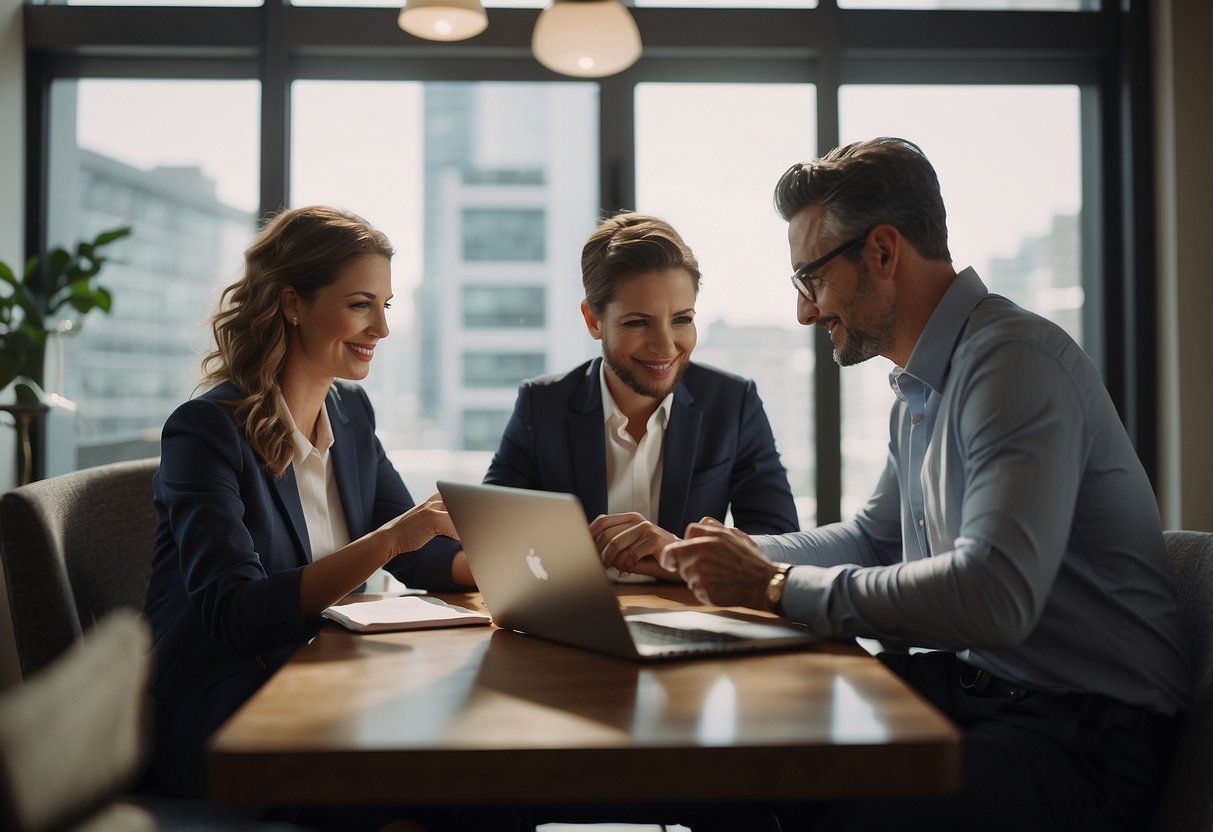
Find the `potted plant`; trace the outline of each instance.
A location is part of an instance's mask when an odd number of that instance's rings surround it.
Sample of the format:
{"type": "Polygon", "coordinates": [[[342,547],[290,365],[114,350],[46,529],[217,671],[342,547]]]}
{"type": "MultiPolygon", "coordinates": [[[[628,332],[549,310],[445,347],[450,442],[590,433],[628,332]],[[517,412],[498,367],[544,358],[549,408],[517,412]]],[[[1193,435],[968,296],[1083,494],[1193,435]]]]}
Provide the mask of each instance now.
{"type": "Polygon", "coordinates": [[[11,413],[17,420],[20,464],[19,483],[29,482],[33,466],[33,454],[30,444],[29,428],[35,416],[47,409],[41,397],[45,381],[45,361],[48,335],[62,329],[66,321],[77,327],[79,318],[96,309],[109,313],[112,303],[111,292],[94,282],[108,259],[101,249],[131,234],[131,227],[121,227],[98,234],[93,240],[80,241],[73,252],[60,247],[50,249],[45,258],[31,257],[19,273],[0,260],[0,391],[13,390],[4,394],[0,409],[11,413]]]}

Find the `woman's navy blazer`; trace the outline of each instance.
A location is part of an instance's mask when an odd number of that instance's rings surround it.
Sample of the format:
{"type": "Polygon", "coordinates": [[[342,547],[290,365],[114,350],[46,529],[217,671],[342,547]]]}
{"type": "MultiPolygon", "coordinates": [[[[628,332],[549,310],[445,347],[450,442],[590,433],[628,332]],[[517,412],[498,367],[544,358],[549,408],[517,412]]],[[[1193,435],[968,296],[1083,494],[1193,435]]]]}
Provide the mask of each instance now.
{"type": "MultiPolygon", "coordinates": [[[[658,525],[680,537],[688,524],[710,516],[723,522],[730,506],[734,525],[750,534],[781,533],[798,530],[797,514],[784,467],[780,461],[769,422],[752,381],[707,366],[690,363],[677,386],[665,434],[658,525]]],[[[575,494],[582,502],[588,521],[607,511],[606,453],[600,373],[601,357],[567,372],[529,380],[521,385],[514,410],[484,481],[494,484],[575,494]]]]}
{"type": "MultiPolygon", "coordinates": [[[[154,669],[150,686],[155,708],[154,777],[172,793],[200,794],[204,785],[204,744],[209,735],[296,650],[316,634],[321,620],[303,615],[300,604],[300,572],[313,558],[292,465],[280,479],[267,472],[224,402],[240,398],[235,387],[225,383],[178,407],[163,428],[160,468],[154,479],[154,496],[159,515],[153,567],[145,609],[154,638],[154,669]]],[[[374,416],[367,394],[355,384],[335,382],[325,401],[334,437],[331,459],[351,541],[357,539],[415,504],[374,432],[374,416]]],[[[459,543],[438,537],[416,552],[399,556],[386,567],[407,584],[441,590],[455,590],[449,567],[459,543]]]]}

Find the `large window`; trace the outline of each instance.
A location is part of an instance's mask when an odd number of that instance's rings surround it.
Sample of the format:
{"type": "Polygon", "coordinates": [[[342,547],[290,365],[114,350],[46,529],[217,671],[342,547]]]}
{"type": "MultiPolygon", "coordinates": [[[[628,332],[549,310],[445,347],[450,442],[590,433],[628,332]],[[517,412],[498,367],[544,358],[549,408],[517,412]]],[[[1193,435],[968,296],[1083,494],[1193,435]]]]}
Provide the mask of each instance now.
{"type": "MultiPolygon", "coordinates": [[[[956,86],[845,85],[839,94],[843,143],[884,133],[905,136],[919,144],[935,165],[948,214],[949,246],[957,271],[972,265],[989,289],[1057,322],[1082,343],[1083,288],[1080,255],[1081,163],[1079,90],[1073,86],[956,86]],[[980,139],[971,129],[980,123],[980,139]]],[[[886,458],[892,392],[886,380],[893,364],[880,357],[841,371],[843,516],[853,513],[870,497],[886,458]]]]}
{"type": "MultiPolygon", "coordinates": [[[[462,256],[466,261],[541,262],[545,256],[545,218],[543,210],[533,209],[485,208],[465,208],[462,212],[462,256]]],[[[479,178],[474,182],[484,182],[486,178],[479,178]]]]}
{"type": "Polygon", "coordinates": [[[113,460],[158,454],[160,426],[174,407],[191,394],[200,377],[200,359],[210,343],[207,319],[221,288],[239,271],[241,251],[252,229],[257,204],[259,84],[249,81],[84,80],[58,80],[51,89],[50,177],[47,236],[55,245],[68,245],[121,225],[134,228],[131,236],[115,245],[99,280],[115,297],[111,315],[93,312],[83,320],[66,318],[48,348],[47,388],[68,400],[51,411],[46,473],[51,475],[113,460]]]}
{"type": "MultiPolygon", "coordinates": [[[[461,413],[462,428],[461,443],[467,450],[486,452],[495,451],[498,447],[501,435],[510,415],[509,410],[491,410],[467,409],[461,413]]],[[[473,475],[481,475],[483,471],[473,471],[473,475]]]]}
{"type": "Polygon", "coordinates": [[[463,356],[463,384],[470,388],[505,388],[512,391],[525,379],[542,375],[546,370],[546,356],[542,353],[466,352],[463,356]]]}
{"type": "Polygon", "coordinates": [[[670,221],[696,254],[703,277],[695,311],[699,340],[693,359],[755,380],[797,499],[802,525],[811,525],[816,512],[813,496],[812,407],[813,402],[811,337],[797,324],[795,294],[787,279],[790,269],[785,225],[772,208],[771,194],[778,177],[791,163],[814,157],[814,88],[810,85],[644,83],[636,88],[637,207],[670,221]]]}
{"type": "Polygon", "coordinates": [[[545,286],[497,286],[472,285],[463,287],[462,302],[463,325],[472,329],[500,328],[507,329],[531,329],[542,328],[546,323],[545,296],[545,286]]]}
{"type": "Polygon", "coordinates": [[[1153,341],[1149,129],[1142,5],[1073,0],[923,0],[912,4],[863,0],[639,0],[631,5],[646,46],[640,62],[620,75],[591,81],[556,77],[530,57],[528,37],[543,0],[492,1],[488,31],[461,44],[424,44],[399,32],[388,9],[310,2],[207,9],[202,30],[196,9],[149,5],[136,11],[48,3],[23,9],[30,57],[30,253],[115,224],[137,227],[105,281],[116,291],[114,316],[91,315],[63,355],[63,389],[79,406],[68,425],[77,466],[121,453],[142,453],[170,404],[191,394],[217,290],[237,272],[256,217],[285,205],[332,203],[365,215],[395,243],[393,328],[367,381],[385,443],[415,493],[427,493],[438,477],[481,475],[514,402],[514,382],[522,375],[568,369],[598,352],[578,313],[580,245],[602,216],[634,208],[668,218],[698,255],[703,271],[696,359],[757,380],[806,525],[847,514],[867,497],[887,447],[887,362],[837,370],[821,333],[797,325],[784,225],[771,210],[770,189],[785,166],[857,137],[896,133],[921,143],[941,172],[957,266],[973,265],[991,288],[1066,326],[1095,358],[1147,467],[1154,468],[1154,380],[1137,345],[1153,341]]]}
{"type": "Polygon", "coordinates": [[[292,204],[336,203],[362,214],[387,234],[394,244],[392,332],[379,349],[365,385],[376,402],[379,433],[398,460],[411,491],[429,494],[438,480],[486,470],[522,379],[572,366],[594,350],[578,310],[581,293],[578,267],[580,246],[596,222],[596,88],[585,83],[439,83],[438,82],[295,81],[292,94],[292,204]]]}

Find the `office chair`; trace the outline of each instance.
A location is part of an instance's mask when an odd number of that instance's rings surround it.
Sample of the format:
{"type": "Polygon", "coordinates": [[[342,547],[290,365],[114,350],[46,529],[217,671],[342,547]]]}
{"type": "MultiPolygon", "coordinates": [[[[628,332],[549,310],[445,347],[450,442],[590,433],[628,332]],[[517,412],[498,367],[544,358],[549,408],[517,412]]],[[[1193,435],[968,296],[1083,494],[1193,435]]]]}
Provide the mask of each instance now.
{"type": "MultiPolygon", "coordinates": [[[[152,479],[159,466],[158,457],[98,466],[32,483],[0,495],[0,552],[7,581],[14,633],[23,678],[36,678],[40,670],[57,664],[55,659],[87,635],[94,623],[117,610],[142,611],[150,576],[158,516],[153,502],[152,479]]],[[[218,806],[207,801],[127,795],[117,811],[149,816],[161,832],[288,832],[296,828],[285,824],[267,824],[256,821],[256,811],[218,806]]],[[[76,693],[84,698],[93,696],[92,683],[80,682],[76,693]]],[[[141,649],[145,654],[151,649],[145,637],[141,649]]]]}
{"type": "Polygon", "coordinates": [[[1184,717],[1176,743],[1168,779],[1152,825],[1153,832],[1213,832],[1213,723],[1213,533],[1192,531],[1167,531],[1165,537],[1179,597],[1179,615],[1185,648],[1194,672],[1195,690],[1191,708],[1184,717]]]}
{"type": "Polygon", "coordinates": [[[19,685],[0,693],[0,828],[23,832],[154,832],[157,827],[152,815],[139,807],[116,799],[135,777],[145,753],[143,708],[149,661],[150,638],[145,623],[132,611],[117,610],[98,623],[83,639],[19,685]]]}
{"type": "Polygon", "coordinates": [[[152,497],[152,478],[158,467],[158,457],[98,466],[32,483],[0,495],[0,557],[3,561],[16,644],[23,678],[47,665],[106,613],[117,608],[142,609],[151,570],[157,516],[152,497]]]}

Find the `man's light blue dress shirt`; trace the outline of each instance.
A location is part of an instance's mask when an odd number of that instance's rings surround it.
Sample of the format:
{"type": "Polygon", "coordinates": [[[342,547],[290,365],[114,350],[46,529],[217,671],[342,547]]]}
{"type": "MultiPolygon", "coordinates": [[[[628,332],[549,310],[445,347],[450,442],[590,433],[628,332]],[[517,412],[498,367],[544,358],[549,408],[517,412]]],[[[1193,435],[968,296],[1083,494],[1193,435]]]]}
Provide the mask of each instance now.
{"type": "Polygon", "coordinates": [[[1180,647],[1175,595],[1153,491],[1096,368],[1078,345],[1059,327],[988,291],[972,268],[958,274],[929,320],[905,368],[894,370],[889,457],[873,496],[854,519],[803,532],[754,538],[770,559],[814,566],[792,570],[783,602],[786,615],[829,637],[895,638],[916,645],[957,651],[961,658],[1000,677],[1043,691],[1097,693],[1168,714],[1187,706],[1192,674],[1180,647]]]}

